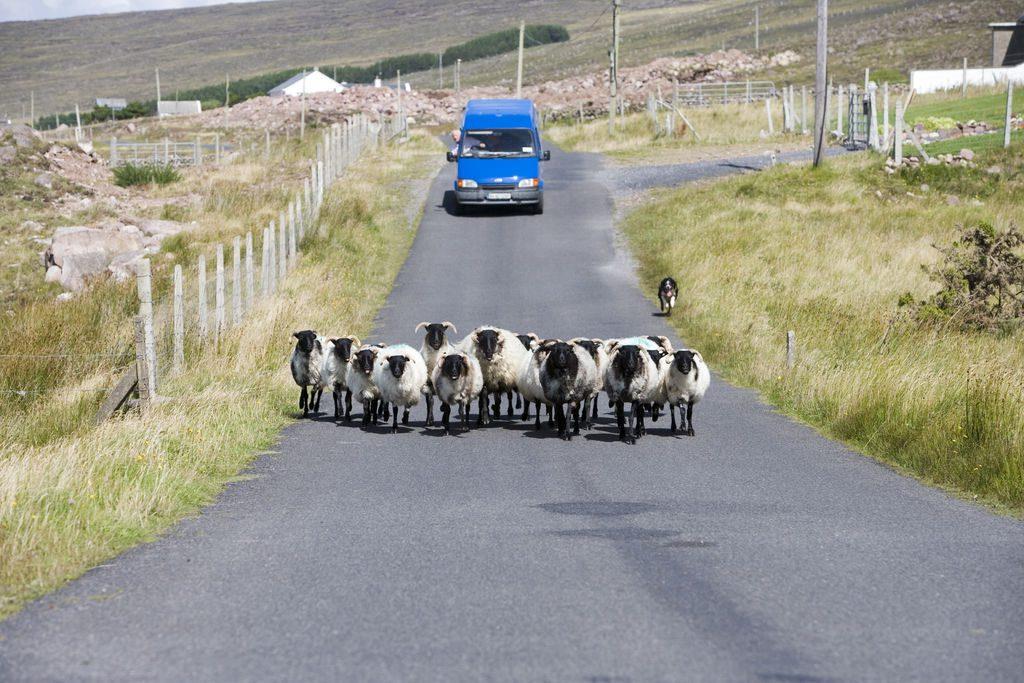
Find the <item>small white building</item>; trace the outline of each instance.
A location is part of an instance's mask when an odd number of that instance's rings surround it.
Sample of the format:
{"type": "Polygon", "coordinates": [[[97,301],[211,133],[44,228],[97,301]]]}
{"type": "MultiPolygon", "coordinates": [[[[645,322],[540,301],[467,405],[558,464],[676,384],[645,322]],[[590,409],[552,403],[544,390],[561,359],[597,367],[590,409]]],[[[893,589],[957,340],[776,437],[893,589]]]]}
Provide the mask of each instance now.
{"type": "Polygon", "coordinates": [[[347,87],[316,69],[312,71],[299,73],[280,84],[267,93],[271,96],[300,96],[306,94],[329,92],[343,92],[347,87]]]}
{"type": "Polygon", "coordinates": [[[202,109],[200,100],[170,101],[166,101],[160,100],[158,104],[157,112],[159,117],[189,115],[200,114],[202,109]]]}

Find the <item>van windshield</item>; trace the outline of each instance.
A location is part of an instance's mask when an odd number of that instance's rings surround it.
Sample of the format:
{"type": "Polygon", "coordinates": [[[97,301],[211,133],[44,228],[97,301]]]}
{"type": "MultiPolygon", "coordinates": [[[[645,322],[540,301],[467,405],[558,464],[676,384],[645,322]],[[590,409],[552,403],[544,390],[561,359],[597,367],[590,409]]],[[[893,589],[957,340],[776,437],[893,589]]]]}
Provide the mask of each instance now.
{"type": "Polygon", "coordinates": [[[532,130],[517,128],[509,129],[465,130],[459,152],[462,157],[513,157],[536,156],[532,130]]]}

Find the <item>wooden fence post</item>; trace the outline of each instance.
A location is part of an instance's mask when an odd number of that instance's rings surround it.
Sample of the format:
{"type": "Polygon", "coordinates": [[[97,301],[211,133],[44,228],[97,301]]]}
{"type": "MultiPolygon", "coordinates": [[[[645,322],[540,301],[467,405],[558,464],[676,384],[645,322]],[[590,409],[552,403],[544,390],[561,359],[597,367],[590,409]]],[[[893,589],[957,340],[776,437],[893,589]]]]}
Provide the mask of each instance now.
{"type": "Polygon", "coordinates": [[[184,352],[184,308],[183,275],[182,265],[178,264],[174,268],[173,281],[174,285],[173,302],[173,324],[174,328],[173,341],[174,345],[173,352],[173,367],[176,372],[180,372],[183,366],[184,352]]]}
{"type": "Polygon", "coordinates": [[[269,259],[268,264],[269,284],[270,282],[269,291],[271,295],[275,294],[277,290],[277,259],[276,255],[277,247],[276,229],[274,221],[271,221],[269,227],[269,244],[268,253],[269,259]]]}
{"type": "Polygon", "coordinates": [[[298,234],[299,245],[305,240],[305,230],[304,207],[302,203],[302,193],[296,193],[295,204],[296,208],[295,210],[298,234]]]}
{"type": "Polygon", "coordinates": [[[254,287],[253,237],[251,230],[246,234],[245,251],[245,274],[246,292],[244,306],[244,310],[248,311],[252,309],[255,292],[254,287]]]}
{"type": "Polygon", "coordinates": [[[286,225],[282,222],[278,227],[277,235],[278,237],[278,242],[277,244],[278,250],[276,255],[278,260],[278,279],[280,287],[283,289],[285,279],[287,272],[287,255],[286,232],[286,225]]]}
{"type": "Polygon", "coordinates": [[[802,134],[807,135],[809,131],[807,123],[808,120],[807,115],[807,89],[805,84],[801,88],[801,101],[802,105],[801,112],[801,116],[802,134]]]}
{"type": "Polygon", "coordinates": [[[1007,150],[1010,146],[1011,138],[1011,128],[1012,110],[1014,83],[1008,79],[1007,86],[1006,102],[1004,128],[1004,136],[1003,145],[1007,150]]]}
{"type": "MultiPolygon", "coordinates": [[[[890,128],[890,107],[889,84],[887,81],[883,83],[883,93],[882,97],[883,101],[883,115],[882,140],[888,144],[890,128]]],[[[886,153],[888,154],[888,149],[886,149],[886,153]]]]}
{"type": "Polygon", "coordinates": [[[842,85],[838,85],[837,104],[837,132],[842,136],[843,126],[843,110],[847,103],[844,97],[844,89],[842,85]]]}
{"type": "Polygon", "coordinates": [[[198,291],[198,325],[200,338],[205,339],[208,334],[208,322],[207,301],[206,286],[207,282],[206,269],[206,258],[204,254],[200,254],[198,258],[198,273],[197,277],[198,291]]]}
{"type": "Polygon", "coordinates": [[[150,371],[147,360],[146,339],[146,325],[144,316],[140,314],[134,317],[134,334],[139,400],[140,410],[144,411],[150,407],[152,398],[152,392],[150,382],[150,371]]]}
{"type": "Polygon", "coordinates": [[[264,228],[263,231],[261,257],[261,293],[264,298],[270,294],[269,280],[270,276],[269,266],[270,260],[270,234],[268,228],[264,228]]]}
{"type": "Polygon", "coordinates": [[[149,259],[140,259],[137,269],[137,291],[140,304],[138,313],[142,316],[144,323],[144,337],[146,357],[145,359],[148,370],[148,385],[151,393],[155,394],[157,388],[156,373],[157,375],[153,318],[152,293],[151,266],[149,259]]]}
{"type": "Polygon", "coordinates": [[[216,269],[215,292],[215,343],[219,348],[220,340],[225,330],[224,273],[224,251],[223,244],[218,243],[216,251],[216,269]]]}
{"type": "Polygon", "coordinates": [[[242,292],[241,269],[241,236],[234,236],[233,243],[232,298],[233,326],[237,327],[241,324],[242,314],[242,292]]]}
{"type": "Polygon", "coordinates": [[[903,120],[904,114],[903,107],[903,103],[901,99],[897,98],[896,104],[894,136],[894,156],[897,169],[902,165],[903,157],[903,120]]]}
{"type": "Polygon", "coordinates": [[[766,98],[765,101],[767,121],[768,133],[770,136],[774,135],[774,126],[772,117],[771,102],[771,98],[766,98]]]}
{"type": "Polygon", "coordinates": [[[795,333],[792,329],[787,332],[787,368],[792,369],[795,364],[795,333]]]}
{"type": "Polygon", "coordinates": [[[288,228],[289,252],[291,267],[294,268],[297,262],[297,242],[295,229],[294,210],[294,204],[290,202],[288,210],[288,228]]]}

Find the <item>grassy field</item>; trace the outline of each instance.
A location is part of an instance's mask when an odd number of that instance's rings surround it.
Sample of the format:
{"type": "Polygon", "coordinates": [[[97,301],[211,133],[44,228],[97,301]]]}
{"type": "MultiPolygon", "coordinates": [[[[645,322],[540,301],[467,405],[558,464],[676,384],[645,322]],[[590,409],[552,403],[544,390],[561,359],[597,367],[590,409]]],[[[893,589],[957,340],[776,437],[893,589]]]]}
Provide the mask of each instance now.
{"type": "MultiPolygon", "coordinates": [[[[515,25],[519,19],[566,24],[573,38],[567,43],[530,49],[525,66],[525,80],[531,83],[596,70],[606,65],[610,28],[607,4],[583,0],[525,0],[511,13],[496,18],[493,7],[465,0],[437,4],[423,0],[334,2],[324,0],[300,2],[264,2],[142,13],[129,13],[38,22],[0,22],[0,81],[5,84],[0,111],[17,120],[34,90],[37,114],[73,110],[76,102],[85,107],[96,97],[152,98],[155,94],[154,68],[160,67],[162,92],[169,99],[176,90],[223,82],[225,74],[239,78],[279,69],[330,64],[370,64],[381,58],[406,52],[435,51],[467,38],[515,25]]],[[[837,81],[860,81],[864,67],[883,68],[905,77],[909,67],[957,67],[964,56],[973,64],[988,63],[990,46],[987,22],[1013,20],[1020,12],[1019,4],[1008,0],[976,0],[938,7],[927,0],[834,0],[830,4],[831,68],[837,81]]],[[[724,46],[753,50],[753,7],[761,6],[761,46],[764,51],[798,50],[807,57],[802,64],[763,75],[774,79],[810,83],[813,66],[814,4],[813,0],[768,4],[755,0],[696,0],[679,4],[669,0],[639,0],[623,5],[621,59],[624,66],[639,65],[657,57],[710,51],[724,46]]],[[[512,54],[464,64],[463,85],[513,83],[516,59],[512,54]]],[[[437,74],[421,73],[412,78],[417,87],[434,87],[437,74]]]]}
{"type": "MultiPolygon", "coordinates": [[[[133,544],[150,539],[212,499],[258,452],[271,446],[280,428],[295,415],[296,392],[286,367],[294,329],[313,328],[329,334],[366,336],[416,233],[409,229],[410,180],[428,176],[436,166],[439,144],[427,135],[414,135],[399,153],[382,153],[363,163],[327,194],[321,218],[326,234],[307,243],[302,259],[277,296],[263,300],[241,327],[229,331],[220,353],[196,352],[182,373],[166,378],[160,392],[172,398],[144,415],[129,413],[95,428],[85,424],[95,404],[68,413],[60,424],[42,403],[33,404],[45,419],[36,419],[29,410],[6,416],[0,443],[0,614],[9,615],[27,600],[46,592],[133,544]]],[[[133,303],[130,287],[98,291],[97,302],[47,313],[47,322],[72,337],[76,325],[100,325],[113,337],[119,337],[133,303]]],[[[277,175],[254,167],[234,169],[196,181],[212,185],[205,207],[214,223],[222,203],[240,211],[240,204],[259,194],[250,188],[277,175]]],[[[192,241],[181,240],[166,253],[193,254],[204,242],[221,240],[237,227],[231,224],[204,231],[192,241]]],[[[261,211],[274,216],[274,204],[264,196],[251,215],[262,225],[261,211]]],[[[75,402],[73,391],[50,396],[52,403],[75,402]]],[[[97,338],[94,348],[103,349],[103,338],[97,338]]]]}
{"type": "MultiPolygon", "coordinates": [[[[565,150],[604,153],[621,165],[679,163],[701,159],[740,156],[770,149],[788,150],[810,147],[810,136],[778,134],[769,138],[762,135],[767,130],[767,114],[763,103],[685,109],[684,114],[702,138],[697,139],[691,131],[672,137],[658,133],[651,119],[646,113],[628,115],[622,118],[614,131],[610,130],[607,118],[586,121],[581,125],[567,121],[548,126],[544,131],[545,136],[565,150]]],[[[773,110],[773,124],[777,132],[782,129],[781,107],[775,106],[773,110]]]]}
{"type": "Polygon", "coordinates": [[[833,160],[817,171],[805,166],[786,166],[701,187],[664,192],[626,218],[623,226],[646,283],[671,274],[681,283],[681,306],[670,322],[687,342],[703,352],[713,368],[732,381],[758,389],[773,405],[874,457],[933,483],[1020,513],[1024,511],[1024,338],[1022,332],[1000,335],[921,326],[898,312],[897,300],[905,291],[922,300],[937,289],[921,267],[939,260],[935,245],[949,245],[958,225],[987,221],[999,228],[1024,224],[1020,194],[1024,187],[1024,147],[1006,153],[1000,150],[980,156],[978,169],[927,167],[894,178],[883,174],[880,156],[860,155],[833,160]],[[797,333],[797,366],[785,369],[786,330],[797,333]],[[1005,173],[994,177],[983,170],[994,163],[1005,173]]]}

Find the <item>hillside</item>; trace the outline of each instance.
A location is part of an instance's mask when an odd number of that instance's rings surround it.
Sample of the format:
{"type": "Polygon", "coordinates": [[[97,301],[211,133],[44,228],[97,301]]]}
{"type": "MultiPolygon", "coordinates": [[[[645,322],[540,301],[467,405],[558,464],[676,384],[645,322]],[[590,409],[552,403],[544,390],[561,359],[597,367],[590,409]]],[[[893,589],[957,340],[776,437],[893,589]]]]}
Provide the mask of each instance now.
{"type": "MultiPolygon", "coordinates": [[[[496,19],[492,8],[466,0],[432,3],[421,0],[353,0],[342,4],[329,0],[281,1],[153,12],[83,17],[49,21],[0,23],[0,81],[7,87],[0,99],[0,112],[17,119],[34,89],[37,115],[88,104],[96,95],[148,99],[154,96],[153,68],[160,66],[163,92],[170,97],[176,90],[222,82],[225,74],[240,78],[278,69],[327,64],[366,64],[401,52],[430,51],[517,23],[518,19],[566,24],[573,38],[567,43],[533,48],[525,65],[527,83],[605,67],[610,20],[609,3],[598,0],[524,0],[515,13],[496,19]]],[[[974,65],[988,62],[990,48],[987,22],[1017,17],[1021,6],[1011,0],[977,0],[961,3],[938,3],[925,0],[833,0],[831,26],[832,64],[836,79],[857,81],[863,67],[905,69],[911,66],[955,66],[966,56],[974,65]]],[[[761,49],[775,51],[790,48],[809,54],[813,50],[814,0],[782,1],[729,0],[677,2],[669,0],[626,1],[622,18],[622,65],[644,64],[654,58],[729,47],[752,48],[754,6],[761,5],[761,49]]],[[[509,83],[515,75],[515,56],[510,54],[464,65],[463,85],[509,83]]],[[[766,75],[777,78],[807,80],[812,64],[806,59],[799,67],[766,75]]],[[[434,86],[437,75],[425,73],[412,77],[415,85],[434,86]]]]}

